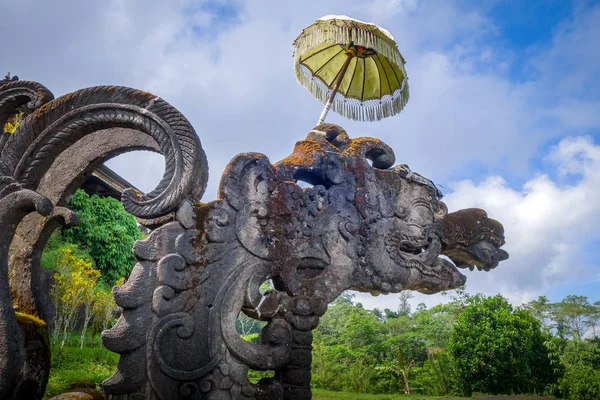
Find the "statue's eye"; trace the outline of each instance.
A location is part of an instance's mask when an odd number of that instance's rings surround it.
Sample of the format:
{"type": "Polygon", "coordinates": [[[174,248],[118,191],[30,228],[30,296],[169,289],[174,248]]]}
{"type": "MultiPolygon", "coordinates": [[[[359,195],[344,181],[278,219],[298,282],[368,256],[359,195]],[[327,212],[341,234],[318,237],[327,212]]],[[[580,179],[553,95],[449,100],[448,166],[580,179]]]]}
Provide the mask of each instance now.
{"type": "Polygon", "coordinates": [[[421,204],[417,204],[411,208],[407,220],[408,223],[415,224],[421,226],[426,226],[432,224],[434,220],[434,216],[431,208],[421,204]]]}

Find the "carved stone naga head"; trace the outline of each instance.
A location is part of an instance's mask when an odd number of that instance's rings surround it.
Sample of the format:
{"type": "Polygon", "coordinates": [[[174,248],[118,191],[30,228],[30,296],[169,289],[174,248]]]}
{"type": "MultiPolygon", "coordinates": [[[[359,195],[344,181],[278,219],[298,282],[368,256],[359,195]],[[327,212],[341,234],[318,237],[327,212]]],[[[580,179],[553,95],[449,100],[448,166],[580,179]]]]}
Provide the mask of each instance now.
{"type": "MultiPolygon", "coordinates": [[[[404,165],[393,167],[395,157],[391,148],[375,138],[350,138],[342,128],[327,123],[315,127],[287,158],[273,164],[263,154],[243,153],[234,158],[223,173],[217,201],[200,203],[207,178],[207,163],[198,138],[186,119],[161,98],[132,89],[116,87],[89,88],[53,100],[37,83],[21,81],[0,86],[0,121],[25,102],[38,108],[11,137],[5,138],[0,149],[0,206],[40,212],[28,225],[12,217],[10,233],[0,235],[0,285],[7,285],[8,254],[24,254],[10,260],[28,260],[28,264],[10,267],[30,271],[39,268],[39,254],[48,235],[61,223],[76,223],[65,206],[76,185],[102,161],[120,152],[141,148],[162,152],[166,160],[165,176],[155,191],[145,195],[126,191],[123,205],[143,223],[155,228],[148,238],[135,244],[133,251],[138,261],[125,285],[114,288],[114,298],[123,311],[115,327],[103,333],[104,346],[121,355],[116,373],[103,384],[106,392],[134,399],[310,399],[312,333],[331,301],[348,289],[379,294],[413,290],[431,294],[463,285],[466,279],[456,267],[490,271],[506,258],[502,225],[477,208],[448,214],[436,185],[404,165]],[[265,322],[258,344],[244,341],[236,332],[236,320],[240,313],[265,322]],[[36,235],[25,249],[7,247],[18,232],[36,235]],[[248,381],[248,369],[275,371],[273,376],[254,384],[248,381]],[[263,294],[258,288],[269,279],[274,287],[263,294]],[[61,168],[76,168],[71,174],[61,174],[61,168]]],[[[8,312],[6,325],[0,324],[0,338],[13,347],[0,347],[18,353],[19,344],[8,339],[16,330],[8,312]]],[[[23,363],[17,357],[13,363],[0,364],[0,383],[23,363]]],[[[33,282],[29,288],[20,287],[22,298],[30,298],[35,310],[36,298],[33,282]]],[[[0,385],[0,393],[11,399],[11,385],[0,385]]],[[[0,223],[10,218],[0,211],[0,223]]]]}

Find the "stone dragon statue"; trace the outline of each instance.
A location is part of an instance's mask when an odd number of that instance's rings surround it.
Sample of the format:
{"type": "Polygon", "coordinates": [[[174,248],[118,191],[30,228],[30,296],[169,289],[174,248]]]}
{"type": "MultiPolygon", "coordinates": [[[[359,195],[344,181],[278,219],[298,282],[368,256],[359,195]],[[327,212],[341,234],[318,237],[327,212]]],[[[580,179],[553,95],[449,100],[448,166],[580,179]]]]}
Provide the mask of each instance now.
{"type": "Polygon", "coordinates": [[[41,398],[49,373],[40,355],[27,352],[23,327],[16,317],[13,307],[46,320],[45,294],[38,290],[41,253],[49,236],[57,227],[77,223],[77,218],[67,207],[70,197],[88,175],[104,161],[122,152],[143,149],[162,153],[166,161],[165,175],[154,191],[144,194],[130,190],[123,193],[123,205],[143,224],[154,229],[147,239],[136,243],[133,250],[138,261],[125,285],[112,289],[122,312],[116,325],[102,334],[104,346],[121,355],[116,373],[102,385],[108,394],[130,399],[310,399],[312,333],[330,303],[346,289],[378,294],[414,290],[430,294],[464,285],[466,279],[456,267],[489,270],[505,259],[503,226],[478,208],[449,213],[436,186],[404,165],[395,166],[393,149],[375,138],[350,138],[342,128],[325,123],[314,128],[287,158],[273,164],[263,154],[243,153],[233,158],[222,175],[217,201],[200,202],[208,178],[206,158],[196,133],[185,117],[161,98],[139,90],[107,86],[83,89],[54,100],[47,88],[35,82],[15,81],[0,86],[0,126],[20,109],[30,113],[14,134],[0,137],[0,285],[0,399],[41,398]],[[236,332],[236,320],[241,313],[265,323],[258,344],[244,341],[236,332]],[[273,376],[253,384],[248,379],[248,369],[274,371],[273,376]],[[274,288],[262,293],[259,286],[270,279],[274,288]]]}

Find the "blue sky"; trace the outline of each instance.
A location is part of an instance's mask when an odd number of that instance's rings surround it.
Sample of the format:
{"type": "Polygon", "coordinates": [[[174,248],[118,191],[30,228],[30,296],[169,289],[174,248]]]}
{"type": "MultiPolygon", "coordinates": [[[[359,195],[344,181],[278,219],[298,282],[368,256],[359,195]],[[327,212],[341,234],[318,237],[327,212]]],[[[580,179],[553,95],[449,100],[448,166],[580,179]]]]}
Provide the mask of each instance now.
{"type": "MultiPolygon", "coordinates": [[[[342,125],[352,137],[368,135],[381,138],[395,150],[397,160],[442,185],[450,211],[473,206],[485,208],[492,217],[504,223],[510,259],[490,273],[467,272],[469,292],[502,293],[518,304],[544,294],[557,301],[568,294],[581,294],[600,301],[600,77],[600,3],[592,1],[401,0],[321,1],[284,2],[261,0],[235,1],[203,0],[109,0],[102,2],[0,0],[2,10],[13,17],[0,19],[0,37],[5,37],[3,53],[12,57],[0,60],[0,68],[43,83],[58,96],[89,85],[114,84],[137,87],[159,95],[181,110],[194,125],[209,159],[210,181],[203,200],[214,200],[221,173],[231,158],[244,150],[262,152],[275,161],[286,156],[317,120],[322,105],[294,80],[292,64],[292,40],[307,26],[325,14],[343,14],[382,25],[394,35],[407,62],[411,99],[402,114],[376,123],[352,122],[330,113],[329,121],[342,125]]],[[[139,152],[111,160],[108,164],[144,191],[151,190],[163,173],[162,158],[139,152]]],[[[397,296],[371,297],[363,294],[358,298],[366,307],[396,308],[397,296]]],[[[432,304],[444,298],[422,295],[412,301],[432,304]]]]}
{"type": "Polygon", "coordinates": [[[531,72],[527,63],[527,53],[533,49],[550,46],[553,35],[561,24],[572,18],[576,3],[567,0],[523,1],[514,1],[497,2],[487,13],[497,23],[499,30],[499,38],[498,43],[512,50],[518,57],[509,70],[511,79],[522,82],[531,78],[531,72]]]}

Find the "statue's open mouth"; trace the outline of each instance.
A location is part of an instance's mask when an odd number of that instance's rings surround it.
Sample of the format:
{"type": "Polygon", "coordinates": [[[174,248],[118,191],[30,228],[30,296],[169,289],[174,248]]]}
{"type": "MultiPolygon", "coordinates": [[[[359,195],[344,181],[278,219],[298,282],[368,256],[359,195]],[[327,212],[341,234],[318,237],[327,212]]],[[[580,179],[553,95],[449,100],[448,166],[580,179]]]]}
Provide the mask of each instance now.
{"type": "Polygon", "coordinates": [[[411,240],[411,238],[403,237],[399,235],[392,235],[386,238],[386,248],[390,256],[400,265],[408,267],[412,266],[416,263],[424,264],[426,265],[432,263],[439,256],[441,248],[439,238],[432,234],[423,240],[411,240]]]}
{"type": "Polygon", "coordinates": [[[426,252],[429,248],[429,247],[432,242],[432,238],[430,236],[425,244],[416,244],[410,241],[400,241],[397,246],[398,250],[404,253],[407,253],[413,255],[419,255],[426,252]]]}

